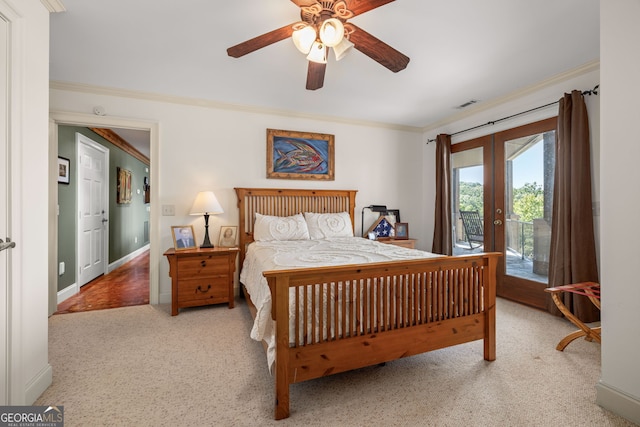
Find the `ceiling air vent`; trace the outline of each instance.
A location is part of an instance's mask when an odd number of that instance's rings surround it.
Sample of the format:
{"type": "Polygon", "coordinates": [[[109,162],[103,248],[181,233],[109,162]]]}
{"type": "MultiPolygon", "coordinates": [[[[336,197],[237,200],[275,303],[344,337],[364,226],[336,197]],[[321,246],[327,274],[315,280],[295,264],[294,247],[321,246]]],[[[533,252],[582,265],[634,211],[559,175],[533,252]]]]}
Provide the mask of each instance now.
{"type": "Polygon", "coordinates": [[[455,107],[457,109],[463,109],[480,101],[472,99],[460,105],[455,107]]]}

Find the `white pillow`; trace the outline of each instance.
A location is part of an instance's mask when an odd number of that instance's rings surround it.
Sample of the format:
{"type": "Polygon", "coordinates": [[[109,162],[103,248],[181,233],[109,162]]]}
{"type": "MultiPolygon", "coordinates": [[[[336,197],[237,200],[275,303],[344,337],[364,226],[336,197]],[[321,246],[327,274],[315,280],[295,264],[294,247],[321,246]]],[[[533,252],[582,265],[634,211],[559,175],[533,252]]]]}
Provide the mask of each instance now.
{"type": "Polygon", "coordinates": [[[283,217],[264,215],[256,213],[256,216],[253,233],[254,240],[259,241],[303,240],[309,240],[309,232],[304,218],[302,214],[298,214],[287,217],[283,217]]]}
{"type": "Polygon", "coordinates": [[[317,213],[305,212],[304,215],[308,227],[310,238],[314,240],[336,237],[353,237],[353,229],[350,216],[347,212],[331,213],[317,213]]]}

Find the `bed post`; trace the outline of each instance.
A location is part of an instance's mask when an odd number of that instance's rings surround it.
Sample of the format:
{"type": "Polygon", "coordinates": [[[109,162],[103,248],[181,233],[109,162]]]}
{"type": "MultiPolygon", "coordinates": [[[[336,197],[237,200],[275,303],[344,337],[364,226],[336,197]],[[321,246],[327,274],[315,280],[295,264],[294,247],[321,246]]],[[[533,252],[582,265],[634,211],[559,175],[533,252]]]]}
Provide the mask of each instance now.
{"type": "Polygon", "coordinates": [[[499,253],[490,254],[487,258],[488,265],[484,272],[484,281],[485,285],[484,300],[485,329],[484,332],[484,359],[488,361],[494,361],[496,358],[496,308],[495,304],[496,298],[496,285],[497,265],[499,253]]]}
{"type": "Polygon", "coordinates": [[[272,297],[272,318],[276,320],[275,325],[276,352],[275,363],[275,419],[278,420],[288,418],[290,414],[289,401],[289,386],[291,382],[289,378],[289,324],[285,321],[277,321],[277,319],[289,319],[289,276],[267,277],[267,279],[272,297]]]}

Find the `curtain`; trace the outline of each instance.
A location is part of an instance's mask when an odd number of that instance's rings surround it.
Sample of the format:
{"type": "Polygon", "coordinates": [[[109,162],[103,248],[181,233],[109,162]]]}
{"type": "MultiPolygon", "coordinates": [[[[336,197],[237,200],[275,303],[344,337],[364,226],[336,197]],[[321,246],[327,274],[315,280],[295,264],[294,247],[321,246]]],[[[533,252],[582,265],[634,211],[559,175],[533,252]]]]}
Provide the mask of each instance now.
{"type": "MultiPolygon", "coordinates": [[[[560,99],[556,141],[556,161],[554,182],[549,277],[549,287],[588,281],[599,282],[598,278],[592,210],[590,141],[588,117],[583,95],[580,91],[575,90],[560,99]]],[[[599,320],[599,310],[584,296],[563,292],[564,303],[582,322],[591,322],[599,320]]],[[[548,306],[551,313],[561,315],[551,301],[548,306]]]]}
{"type": "Polygon", "coordinates": [[[450,167],[451,149],[451,135],[441,134],[436,137],[436,187],[434,231],[432,249],[433,253],[448,255],[452,255],[452,236],[451,213],[451,171],[450,167]]]}

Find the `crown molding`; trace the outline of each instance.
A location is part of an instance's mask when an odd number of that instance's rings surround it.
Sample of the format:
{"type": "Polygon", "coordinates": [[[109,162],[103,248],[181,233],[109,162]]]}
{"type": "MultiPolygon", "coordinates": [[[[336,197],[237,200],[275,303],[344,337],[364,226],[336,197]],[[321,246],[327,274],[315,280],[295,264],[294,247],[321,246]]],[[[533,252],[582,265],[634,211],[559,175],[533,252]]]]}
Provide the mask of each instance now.
{"type": "Polygon", "coordinates": [[[101,136],[125,152],[143,163],[148,166],[150,165],[150,159],[143,154],[121,137],[112,130],[103,128],[90,127],[89,129],[101,136]]]}
{"type": "Polygon", "coordinates": [[[361,120],[348,119],[332,116],[315,115],[288,110],[275,109],[226,103],[196,98],[172,96],[148,92],[114,88],[84,84],[51,80],[49,86],[51,90],[56,90],[87,93],[98,95],[129,98],[158,102],[170,103],[216,109],[232,110],[252,113],[284,116],[347,124],[373,127],[417,133],[423,133],[422,128],[418,127],[361,120]]]}
{"type": "Polygon", "coordinates": [[[47,9],[50,13],[66,12],[66,9],[63,3],[63,0],[41,0],[41,2],[47,9]]]}
{"type": "Polygon", "coordinates": [[[579,67],[575,68],[542,81],[530,86],[526,87],[490,101],[481,103],[474,107],[466,109],[462,112],[448,116],[441,120],[425,126],[422,131],[426,133],[474,115],[478,113],[524,97],[549,87],[580,76],[599,69],[600,67],[600,60],[599,59],[587,63],[579,67]]]}

